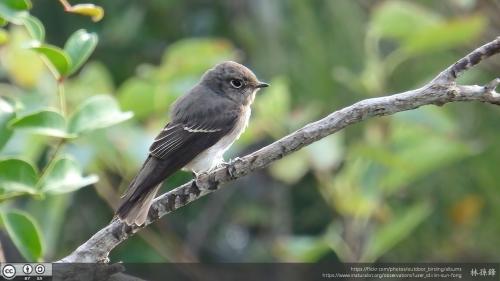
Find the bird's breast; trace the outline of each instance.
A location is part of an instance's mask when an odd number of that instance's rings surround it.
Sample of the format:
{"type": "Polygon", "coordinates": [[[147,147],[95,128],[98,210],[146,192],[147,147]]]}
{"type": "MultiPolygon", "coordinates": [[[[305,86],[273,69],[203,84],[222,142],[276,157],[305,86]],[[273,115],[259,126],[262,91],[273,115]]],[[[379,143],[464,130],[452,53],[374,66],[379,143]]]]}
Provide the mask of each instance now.
{"type": "Polygon", "coordinates": [[[248,125],[249,120],[251,115],[251,109],[248,105],[242,108],[242,113],[239,118],[234,127],[228,134],[223,137],[216,143],[201,153],[197,156],[182,169],[189,170],[198,173],[208,171],[214,168],[223,161],[223,155],[230,147],[241,135],[244,131],[248,125]]]}

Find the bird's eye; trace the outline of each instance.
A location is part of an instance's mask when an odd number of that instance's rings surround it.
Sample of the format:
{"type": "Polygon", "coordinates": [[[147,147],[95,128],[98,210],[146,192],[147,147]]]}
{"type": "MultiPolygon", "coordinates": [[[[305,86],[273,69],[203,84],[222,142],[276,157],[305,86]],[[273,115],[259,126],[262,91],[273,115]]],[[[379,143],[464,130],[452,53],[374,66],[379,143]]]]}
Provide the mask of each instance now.
{"type": "Polygon", "coordinates": [[[230,82],[231,86],[237,89],[242,87],[243,85],[243,84],[242,80],[238,79],[232,79],[230,82]]]}

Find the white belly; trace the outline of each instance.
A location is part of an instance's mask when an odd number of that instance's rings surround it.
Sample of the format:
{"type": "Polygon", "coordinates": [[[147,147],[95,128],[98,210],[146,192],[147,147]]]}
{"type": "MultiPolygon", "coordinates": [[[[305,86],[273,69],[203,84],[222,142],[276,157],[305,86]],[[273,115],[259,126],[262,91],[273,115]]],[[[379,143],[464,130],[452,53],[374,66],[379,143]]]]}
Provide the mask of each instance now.
{"type": "Polygon", "coordinates": [[[197,156],[182,169],[198,173],[209,171],[216,167],[216,166],[224,161],[223,155],[229,148],[240,136],[246,128],[251,114],[251,109],[248,107],[244,114],[241,118],[237,123],[235,127],[230,133],[223,137],[215,144],[201,153],[197,156]]]}

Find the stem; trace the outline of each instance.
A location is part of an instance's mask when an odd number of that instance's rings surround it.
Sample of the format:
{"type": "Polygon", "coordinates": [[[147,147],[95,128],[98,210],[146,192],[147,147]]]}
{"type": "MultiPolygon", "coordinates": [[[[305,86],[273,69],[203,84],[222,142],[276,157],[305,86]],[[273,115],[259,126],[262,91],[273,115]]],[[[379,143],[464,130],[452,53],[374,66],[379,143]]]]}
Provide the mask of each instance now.
{"type": "Polygon", "coordinates": [[[59,0],[59,1],[63,6],[66,11],[70,10],[72,7],[66,0],[59,0]]]}
{"type": "MultiPolygon", "coordinates": [[[[53,163],[57,157],[57,154],[58,156],[60,150],[65,142],[65,138],[61,138],[57,142],[53,152],[44,168],[43,169],[41,173],[41,175],[39,179],[38,184],[40,184],[45,176],[48,169],[53,163]]],[[[66,117],[66,102],[65,97],[64,80],[61,78],[57,80],[57,83],[58,93],[60,104],[60,109],[63,116],[66,117]]]]}
{"type": "Polygon", "coordinates": [[[63,80],[58,80],[57,83],[59,100],[60,102],[60,109],[63,116],[66,117],[66,107],[65,90],[63,80]]]}
{"type": "Polygon", "coordinates": [[[40,175],[39,181],[38,181],[37,185],[39,185],[42,181],[46,175],[47,171],[53,164],[62,147],[65,142],[65,139],[59,139],[55,147],[53,152],[44,168],[43,169],[40,175]]]}

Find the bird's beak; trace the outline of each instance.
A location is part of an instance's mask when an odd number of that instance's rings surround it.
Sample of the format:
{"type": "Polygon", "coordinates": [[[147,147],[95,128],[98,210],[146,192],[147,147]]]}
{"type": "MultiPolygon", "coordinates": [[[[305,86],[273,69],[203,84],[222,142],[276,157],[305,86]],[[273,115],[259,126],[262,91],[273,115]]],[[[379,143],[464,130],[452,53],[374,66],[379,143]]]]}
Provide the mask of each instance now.
{"type": "Polygon", "coordinates": [[[258,82],[257,86],[255,87],[260,88],[264,88],[270,86],[268,83],[262,82],[258,82]]]}

